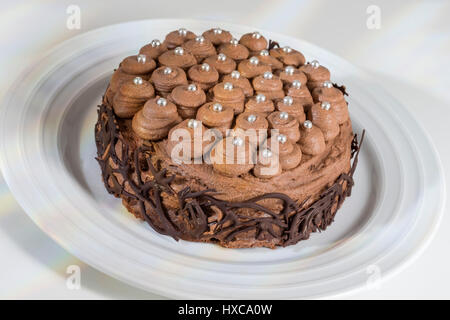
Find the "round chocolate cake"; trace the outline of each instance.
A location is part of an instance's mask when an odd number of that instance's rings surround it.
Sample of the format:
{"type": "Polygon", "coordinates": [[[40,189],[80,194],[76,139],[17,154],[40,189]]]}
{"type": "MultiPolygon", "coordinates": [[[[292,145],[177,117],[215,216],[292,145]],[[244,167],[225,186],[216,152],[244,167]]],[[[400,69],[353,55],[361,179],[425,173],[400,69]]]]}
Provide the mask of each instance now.
{"type": "Polygon", "coordinates": [[[99,107],[95,133],[98,158],[107,192],[121,198],[128,211],[146,222],[159,233],[183,240],[215,243],[230,248],[289,246],[308,238],[311,232],[326,229],[333,221],[337,211],[351,191],[360,146],[354,133],[348,111],[345,87],[331,82],[329,70],[317,61],[306,62],[302,53],[288,46],[282,46],[257,32],[245,34],[237,41],[230,32],[218,28],[210,29],[199,35],[182,28],[167,34],[164,41],[154,40],[141,48],[137,55],[126,57],[114,72],[99,107]]]}

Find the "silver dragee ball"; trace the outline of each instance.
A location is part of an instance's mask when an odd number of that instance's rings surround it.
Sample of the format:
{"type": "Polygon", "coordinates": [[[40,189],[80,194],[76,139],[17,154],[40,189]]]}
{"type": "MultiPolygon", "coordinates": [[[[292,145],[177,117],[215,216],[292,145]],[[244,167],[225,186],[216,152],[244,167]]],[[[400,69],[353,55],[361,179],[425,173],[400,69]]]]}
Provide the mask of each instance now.
{"type": "Polygon", "coordinates": [[[300,89],[301,87],[301,82],[298,80],[294,80],[292,83],[292,87],[296,89],[300,89]]]}
{"type": "Polygon", "coordinates": [[[235,70],[231,72],[231,78],[235,79],[239,79],[240,77],[240,72],[236,70],[235,70]]]}
{"type": "Polygon", "coordinates": [[[187,88],[189,92],[190,91],[195,91],[197,90],[197,86],[194,84],[189,84],[187,88]]]}
{"type": "Polygon", "coordinates": [[[214,34],[222,34],[222,29],[218,28],[214,28],[213,31],[214,34]]]}
{"type": "Polygon", "coordinates": [[[152,39],[151,46],[153,47],[157,47],[161,45],[161,43],[158,39],[154,39],[153,41],[152,39]]]}
{"type": "Polygon", "coordinates": [[[163,71],[163,73],[167,75],[171,73],[172,73],[172,69],[170,67],[166,67],[163,71]]]}
{"type": "Polygon", "coordinates": [[[235,46],[237,46],[239,42],[236,38],[232,38],[230,41],[231,44],[235,46]]]}
{"type": "Polygon", "coordinates": [[[321,108],[324,110],[328,110],[326,111],[330,110],[331,106],[332,105],[328,102],[323,102],[321,104],[321,108]]]}
{"type": "Polygon", "coordinates": [[[279,142],[283,144],[287,142],[287,137],[285,135],[281,134],[280,133],[277,137],[278,142],[279,142]]]}
{"type": "Polygon", "coordinates": [[[143,65],[146,61],[146,55],[142,54],[140,54],[137,56],[137,60],[139,63],[143,63],[143,65]]]}
{"type": "Polygon", "coordinates": [[[233,84],[229,82],[226,82],[224,85],[224,89],[227,90],[232,90],[233,88],[233,84]]]}
{"type": "Polygon", "coordinates": [[[174,51],[175,54],[178,55],[183,55],[184,53],[184,49],[181,47],[176,47],[174,51]]]}
{"type": "Polygon", "coordinates": [[[244,143],[243,139],[240,137],[234,137],[232,141],[232,144],[236,146],[242,146],[244,143]]]}
{"type": "Polygon", "coordinates": [[[293,66],[286,66],[284,70],[286,74],[291,75],[295,74],[294,73],[294,69],[295,70],[293,66]]]}
{"type": "Polygon", "coordinates": [[[261,50],[260,53],[261,56],[268,56],[269,55],[269,51],[264,49],[265,50],[261,50]]]}
{"type": "Polygon", "coordinates": [[[218,62],[219,61],[223,61],[222,62],[226,60],[227,58],[225,54],[221,53],[219,53],[217,57],[218,62]]]}
{"type": "Polygon", "coordinates": [[[207,71],[210,71],[210,65],[206,63],[203,63],[201,66],[201,70],[209,72],[207,71]]]}
{"type": "Polygon", "coordinates": [[[288,105],[289,105],[289,106],[293,104],[293,98],[290,96],[285,96],[283,99],[283,104],[288,105]]]}
{"type": "Polygon", "coordinates": [[[133,83],[136,85],[140,85],[143,84],[143,79],[140,77],[136,77],[133,79],[133,83]]]}
{"type": "Polygon", "coordinates": [[[292,48],[288,46],[286,46],[282,48],[283,52],[288,53],[292,52],[292,48]]]}
{"type": "Polygon", "coordinates": [[[272,79],[273,77],[273,76],[272,72],[268,71],[266,71],[265,73],[264,71],[263,78],[266,79],[272,79]]]}
{"type": "Polygon", "coordinates": [[[266,150],[265,148],[262,152],[262,156],[265,158],[269,158],[272,157],[273,154],[271,150],[266,148],[266,150]]]}
{"type": "Polygon", "coordinates": [[[314,61],[310,61],[312,62],[310,63],[313,68],[315,69],[319,68],[320,65],[318,61],[316,60],[312,60],[314,61]]]}
{"type": "Polygon", "coordinates": [[[167,104],[167,100],[164,98],[158,98],[156,102],[158,106],[166,106],[167,104]]]}
{"type": "Polygon", "coordinates": [[[198,127],[199,123],[198,121],[194,119],[190,119],[188,122],[188,127],[194,129],[198,127]]]}
{"type": "Polygon", "coordinates": [[[213,111],[217,112],[221,112],[223,110],[223,106],[219,103],[214,103],[213,106],[213,111]]]}
{"type": "Polygon", "coordinates": [[[195,39],[195,41],[199,43],[203,43],[205,40],[206,39],[202,36],[197,36],[195,39]]]}
{"type": "Polygon", "coordinates": [[[247,117],[247,121],[251,123],[255,122],[257,118],[256,115],[252,114],[247,117]]]}
{"type": "Polygon", "coordinates": [[[332,88],[333,86],[332,82],[330,81],[327,81],[323,82],[323,87],[328,88],[332,88]]]}
{"type": "Polygon", "coordinates": [[[265,102],[266,100],[266,96],[263,94],[257,94],[256,98],[256,102],[258,103],[265,102]]]}
{"type": "Polygon", "coordinates": [[[258,65],[259,61],[260,60],[256,57],[251,57],[250,60],[249,60],[252,65],[258,65]]]}
{"type": "Polygon", "coordinates": [[[184,28],[180,28],[178,31],[179,35],[184,36],[188,35],[187,34],[187,30],[184,28]]]}
{"type": "Polygon", "coordinates": [[[287,112],[281,112],[279,116],[280,119],[282,120],[286,120],[290,117],[289,116],[287,112]]]}
{"type": "Polygon", "coordinates": [[[253,31],[252,37],[256,39],[257,39],[261,38],[261,34],[257,31],[255,31],[254,33],[253,31]]]}
{"type": "Polygon", "coordinates": [[[310,120],[306,120],[305,122],[304,120],[303,126],[307,129],[311,129],[313,125],[311,121],[310,120]]]}

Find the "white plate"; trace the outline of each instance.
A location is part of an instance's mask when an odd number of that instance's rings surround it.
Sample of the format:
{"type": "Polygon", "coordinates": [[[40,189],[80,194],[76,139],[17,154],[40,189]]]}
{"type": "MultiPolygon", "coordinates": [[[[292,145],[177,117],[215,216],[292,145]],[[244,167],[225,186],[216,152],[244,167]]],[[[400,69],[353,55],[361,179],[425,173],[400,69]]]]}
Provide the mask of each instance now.
{"type": "MultiPolygon", "coordinates": [[[[149,226],[135,219],[122,208],[120,201],[107,194],[101,180],[99,167],[95,160],[94,128],[96,109],[112,71],[124,57],[135,52],[144,44],[182,26],[197,32],[213,27],[210,22],[183,20],[148,20],[115,25],[89,32],[61,44],[23,74],[14,84],[3,104],[0,126],[0,151],[3,173],[10,188],[29,216],[52,238],[83,261],[112,276],[134,285],[166,296],[180,298],[298,298],[331,296],[365,285],[374,270],[384,276],[391,274],[423,249],[435,230],[442,212],[444,197],[444,185],[442,170],[434,148],[427,135],[402,105],[386,93],[361,71],[342,59],[309,43],[290,37],[261,30],[265,36],[301,50],[309,60],[315,58],[331,69],[333,81],[346,85],[350,94],[349,103],[355,131],[360,133],[364,127],[367,132],[355,177],[356,183],[352,197],[346,200],[335,221],[326,231],[296,245],[278,249],[226,249],[213,245],[174,241],[153,231],[149,226]]],[[[217,23],[237,35],[252,31],[249,27],[217,23]]]]}

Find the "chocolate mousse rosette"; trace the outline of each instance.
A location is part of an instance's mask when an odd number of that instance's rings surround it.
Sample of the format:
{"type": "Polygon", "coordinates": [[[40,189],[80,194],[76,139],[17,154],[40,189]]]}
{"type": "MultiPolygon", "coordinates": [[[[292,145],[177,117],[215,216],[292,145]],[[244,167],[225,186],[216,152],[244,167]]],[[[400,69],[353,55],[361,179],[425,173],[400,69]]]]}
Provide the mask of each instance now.
{"type": "Polygon", "coordinates": [[[283,63],[271,55],[270,55],[268,50],[265,49],[260,51],[258,57],[261,62],[270,66],[274,70],[283,69],[283,63]]]}
{"type": "MultiPolygon", "coordinates": [[[[109,105],[111,105],[113,100],[114,96],[119,89],[122,84],[126,82],[131,81],[137,76],[134,75],[125,73],[120,66],[117,70],[115,70],[112,76],[104,97],[104,102],[109,105]]],[[[140,77],[143,78],[145,81],[145,77],[140,77]]]]}
{"type": "Polygon", "coordinates": [[[156,90],[162,94],[163,96],[167,96],[174,88],[180,85],[187,84],[188,82],[184,70],[175,66],[174,68],[170,67],[163,66],[158,68],[153,72],[150,80],[154,85],[156,90]]]}
{"type": "Polygon", "coordinates": [[[200,89],[206,90],[210,89],[212,86],[216,84],[219,78],[219,74],[217,70],[213,67],[206,63],[199,65],[195,65],[191,67],[188,71],[188,75],[192,82],[197,85],[200,89]]]}
{"type": "Polygon", "coordinates": [[[275,111],[268,116],[267,119],[269,123],[271,129],[278,130],[278,134],[282,134],[286,136],[292,143],[296,143],[300,139],[300,135],[299,124],[297,119],[285,112],[275,111]]]}
{"type": "Polygon", "coordinates": [[[257,94],[261,94],[265,95],[267,99],[280,99],[284,97],[283,84],[278,77],[273,75],[271,71],[266,71],[263,75],[257,76],[252,80],[253,86],[257,94]]]}
{"type": "Polygon", "coordinates": [[[140,54],[144,54],[148,57],[152,58],[153,59],[157,59],[160,55],[168,50],[167,45],[162,43],[157,39],[154,39],[148,44],[142,47],[139,52],[140,54]]]}
{"type": "Polygon", "coordinates": [[[297,120],[300,124],[304,122],[306,120],[306,116],[304,110],[303,105],[289,96],[285,96],[283,99],[277,102],[277,110],[281,112],[286,112],[296,118],[297,120]]]}
{"type": "Polygon", "coordinates": [[[307,111],[311,106],[313,103],[313,99],[310,92],[307,87],[303,85],[300,81],[296,80],[295,80],[289,85],[287,85],[285,90],[287,95],[292,97],[296,102],[304,106],[304,107],[307,111]]]}
{"type": "Polygon", "coordinates": [[[133,130],[141,139],[150,140],[159,140],[165,138],[173,125],[182,121],[181,117],[178,115],[177,108],[173,103],[161,97],[157,97],[149,100],[144,104],[144,107],[135,114],[132,121],[132,126],[133,130]]]}
{"type": "Polygon", "coordinates": [[[267,147],[272,150],[275,150],[274,145],[277,144],[278,154],[279,158],[279,162],[283,170],[289,170],[295,168],[300,164],[302,157],[302,152],[298,144],[291,142],[286,136],[282,134],[278,134],[268,139],[267,143],[267,147]]]}
{"type": "Polygon", "coordinates": [[[205,38],[212,42],[215,46],[222,44],[230,42],[232,38],[232,36],[230,32],[222,29],[220,28],[213,28],[206,31],[202,34],[205,38]]]}
{"type": "Polygon", "coordinates": [[[130,56],[124,59],[121,64],[121,67],[124,72],[128,74],[139,75],[147,75],[147,79],[150,73],[155,69],[156,65],[155,61],[151,58],[143,54],[136,55],[130,56]]]}
{"type": "Polygon", "coordinates": [[[301,137],[298,143],[303,153],[314,156],[314,155],[318,155],[324,152],[326,148],[325,138],[321,129],[313,124],[310,120],[307,120],[302,123],[301,128],[301,137]]]}
{"type": "Polygon", "coordinates": [[[227,43],[225,43],[219,46],[218,51],[219,53],[223,53],[228,57],[229,57],[238,62],[248,58],[250,54],[248,48],[241,44],[239,44],[238,40],[233,38],[227,43]]]}
{"type": "Polygon", "coordinates": [[[233,86],[233,84],[229,82],[221,82],[214,86],[212,90],[213,97],[213,101],[221,104],[224,106],[230,107],[234,110],[234,114],[238,114],[242,112],[244,108],[244,103],[245,97],[242,89],[238,87],[233,86]]]}
{"type": "Polygon", "coordinates": [[[194,33],[183,28],[180,28],[179,30],[173,31],[168,34],[167,35],[165,39],[164,44],[169,49],[173,49],[178,46],[180,46],[185,42],[189,40],[193,39],[197,36],[194,33]]]}
{"type": "Polygon", "coordinates": [[[284,84],[287,85],[293,84],[291,83],[296,80],[299,81],[302,85],[306,85],[307,81],[307,77],[306,76],[303,72],[296,68],[292,66],[286,66],[284,69],[280,70],[279,69],[276,73],[284,84]]]}
{"type": "Polygon", "coordinates": [[[268,148],[263,148],[258,154],[257,161],[253,169],[253,173],[256,177],[264,179],[268,179],[277,176],[282,172],[282,168],[279,162],[279,155],[268,148]]]}
{"type": "Polygon", "coordinates": [[[253,96],[254,91],[252,86],[249,80],[241,75],[239,71],[235,70],[230,73],[231,74],[224,75],[223,79],[221,80],[224,82],[229,82],[233,84],[233,86],[240,88],[243,90],[245,97],[249,97],[253,96]]]}
{"type": "Polygon", "coordinates": [[[333,85],[330,81],[325,81],[321,87],[314,88],[312,95],[315,101],[325,101],[330,103],[332,112],[334,113],[339,124],[345,123],[349,118],[348,105],[341,90],[337,89],[333,85]]]}
{"type": "Polygon", "coordinates": [[[255,112],[263,115],[266,117],[275,110],[274,104],[272,100],[265,98],[267,97],[263,94],[258,94],[247,101],[245,105],[245,112],[255,112]]]}
{"type": "Polygon", "coordinates": [[[217,129],[221,133],[222,137],[225,137],[229,128],[230,130],[234,117],[234,110],[230,107],[223,106],[219,103],[215,102],[210,102],[205,104],[199,108],[196,115],[196,119],[200,121],[207,127],[213,129],[217,129]]]}
{"type": "Polygon", "coordinates": [[[183,44],[183,48],[190,53],[194,55],[194,56],[197,60],[199,62],[203,61],[206,57],[211,56],[216,54],[216,50],[214,46],[211,41],[202,36],[198,36],[193,39],[188,41],[183,44]]]}
{"type": "Polygon", "coordinates": [[[249,172],[254,166],[255,162],[256,148],[247,137],[239,135],[232,135],[218,142],[213,148],[211,152],[211,160],[213,164],[214,171],[226,176],[234,177],[242,175],[249,172]]]}
{"type": "Polygon", "coordinates": [[[332,112],[330,102],[318,102],[311,107],[310,113],[309,117],[314,125],[320,128],[323,134],[326,141],[333,140],[339,134],[340,130],[339,124],[334,113],[332,112]]]}
{"type": "Polygon", "coordinates": [[[304,55],[300,52],[291,48],[292,47],[286,46],[285,47],[279,48],[275,48],[270,50],[270,55],[275,58],[277,59],[286,65],[292,65],[297,67],[301,66],[305,64],[305,59],[304,55]]]}
{"type": "Polygon", "coordinates": [[[125,82],[120,87],[118,91],[114,96],[113,101],[113,108],[116,115],[121,118],[131,118],[138,110],[142,108],[145,102],[153,97],[155,92],[153,87],[150,82],[146,81],[139,77],[135,77],[133,80],[125,82]]]}
{"type": "Polygon", "coordinates": [[[249,59],[241,61],[238,65],[238,71],[240,72],[241,76],[243,76],[247,78],[253,78],[259,75],[265,74],[263,73],[266,72],[271,72],[271,67],[268,65],[261,62],[258,57],[254,56],[249,59]]]}
{"type": "Polygon", "coordinates": [[[175,49],[167,51],[160,55],[158,59],[161,65],[172,67],[179,67],[183,69],[187,69],[192,66],[196,64],[197,62],[196,58],[190,53],[181,47],[176,47],[175,49]]]}
{"type": "Polygon", "coordinates": [[[260,32],[254,31],[256,32],[244,34],[241,38],[240,37],[239,43],[247,47],[249,50],[251,54],[256,54],[260,52],[262,50],[267,49],[268,45],[268,42],[266,38],[259,33],[260,32]]]}
{"type": "Polygon", "coordinates": [[[220,74],[230,74],[236,67],[236,63],[233,59],[229,58],[224,54],[222,53],[217,54],[219,55],[214,55],[209,57],[204,60],[204,62],[214,67],[219,73],[220,74]]]}
{"type": "Polygon", "coordinates": [[[267,131],[269,126],[268,122],[263,114],[261,114],[254,112],[244,112],[237,116],[234,130],[236,131],[240,128],[243,132],[251,137],[250,141],[255,143],[258,145],[262,143],[267,137],[267,131]]]}
{"type": "Polygon", "coordinates": [[[322,86],[323,82],[331,80],[330,79],[330,71],[325,67],[319,64],[320,63],[316,60],[311,61],[311,62],[304,65],[299,69],[303,72],[304,72],[307,77],[308,81],[307,82],[307,86],[312,92],[314,88],[322,86]]]}
{"type": "Polygon", "coordinates": [[[187,85],[183,85],[175,87],[167,98],[178,106],[178,112],[180,116],[184,119],[191,118],[195,118],[198,108],[206,102],[206,96],[205,92],[194,84],[187,85]]]}
{"type": "Polygon", "coordinates": [[[186,119],[170,129],[167,140],[166,151],[173,161],[177,163],[191,163],[191,160],[198,159],[202,159],[203,155],[210,151],[210,142],[203,139],[203,135],[206,129],[199,120],[192,119],[186,119]]]}

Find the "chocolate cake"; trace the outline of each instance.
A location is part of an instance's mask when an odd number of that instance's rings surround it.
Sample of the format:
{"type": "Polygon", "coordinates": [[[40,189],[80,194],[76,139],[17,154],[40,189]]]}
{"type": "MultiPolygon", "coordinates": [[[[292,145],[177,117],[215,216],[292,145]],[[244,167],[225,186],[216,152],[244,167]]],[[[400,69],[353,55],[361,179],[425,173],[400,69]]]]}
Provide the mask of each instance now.
{"type": "Polygon", "coordinates": [[[95,133],[98,158],[107,192],[121,198],[128,211],[146,222],[159,233],[183,240],[214,243],[231,248],[288,246],[309,238],[310,233],[327,229],[344,200],[351,192],[360,144],[352,129],[345,88],[331,82],[329,70],[314,60],[308,63],[301,52],[268,39],[257,32],[245,34],[238,41],[226,30],[214,28],[198,36],[183,28],[167,34],[164,41],[154,40],[141,48],[137,55],[126,57],[114,72],[99,107],[95,133]]]}

